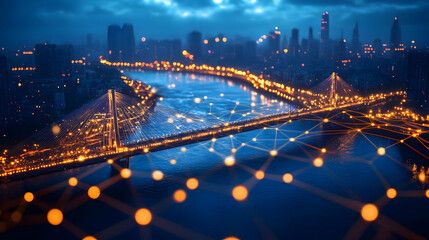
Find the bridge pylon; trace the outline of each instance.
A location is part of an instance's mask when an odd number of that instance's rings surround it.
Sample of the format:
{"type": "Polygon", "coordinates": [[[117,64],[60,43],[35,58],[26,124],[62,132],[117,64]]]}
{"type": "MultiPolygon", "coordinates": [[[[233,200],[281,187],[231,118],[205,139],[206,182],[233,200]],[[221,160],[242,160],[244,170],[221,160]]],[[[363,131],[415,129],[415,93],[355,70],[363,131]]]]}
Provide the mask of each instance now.
{"type": "Polygon", "coordinates": [[[119,134],[118,122],[117,117],[116,100],[115,95],[115,90],[111,89],[108,90],[109,108],[110,121],[109,136],[109,146],[111,147],[115,147],[117,151],[118,149],[121,145],[119,134]]]}

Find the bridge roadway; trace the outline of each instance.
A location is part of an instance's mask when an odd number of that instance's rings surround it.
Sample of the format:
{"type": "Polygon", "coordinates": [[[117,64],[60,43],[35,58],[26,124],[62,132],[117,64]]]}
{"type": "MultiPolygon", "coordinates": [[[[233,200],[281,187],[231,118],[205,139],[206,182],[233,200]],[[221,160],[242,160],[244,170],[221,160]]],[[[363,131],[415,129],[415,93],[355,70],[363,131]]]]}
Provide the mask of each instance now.
{"type": "Polygon", "coordinates": [[[0,182],[8,181],[32,176],[36,176],[45,173],[64,170],[98,163],[105,162],[110,159],[116,161],[138,155],[177,147],[207,140],[215,138],[219,138],[243,132],[259,129],[265,127],[281,124],[290,120],[303,118],[318,114],[322,114],[334,111],[352,110],[356,111],[370,107],[374,107],[391,100],[394,96],[373,100],[369,100],[341,105],[336,107],[326,107],[318,109],[301,109],[288,113],[271,114],[246,120],[235,121],[202,129],[188,131],[172,135],[166,137],[134,142],[124,145],[117,151],[106,151],[100,156],[93,156],[88,158],[83,161],[77,161],[68,163],[64,163],[45,168],[38,169],[37,171],[29,171],[17,173],[0,178],[0,182]]]}

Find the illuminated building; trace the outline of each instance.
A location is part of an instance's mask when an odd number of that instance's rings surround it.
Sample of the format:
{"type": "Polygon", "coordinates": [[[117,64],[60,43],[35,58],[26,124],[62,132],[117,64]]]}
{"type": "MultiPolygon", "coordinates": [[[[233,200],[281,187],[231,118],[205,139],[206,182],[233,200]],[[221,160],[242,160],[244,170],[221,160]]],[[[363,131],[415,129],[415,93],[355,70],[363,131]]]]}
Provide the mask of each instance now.
{"type": "Polygon", "coordinates": [[[72,45],[63,45],[59,46],[52,44],[45,43],[43,44],[37,44],[35,47],[34,60],[35,58],[36,73],[37,77],[41,78],[45,78],[66,77],[70,76],[71,70],[71,62],[73,49],[72,45]]]}
{"type": "Polygon", "coordinates": [[[122,40],[121,35],[122,32],[120,26],[116,25],[110,25],[108,28],[108,59],[111,61],[119,61],[120,59],[121,44],[122,40]]]}
{"type": "Polygon", "coordinates": [[[269,34],[268,40],[269,46],[269,50],[270,54],[275,54],[279,52],[280,48],[280,32],[278,31],[271,31],[269,34]]]}
{"type": "Polygon", "coordinates": [[[293,56],[297,56],[300,50],[299,39],[299,30],[295,28],[293,30],[292,28],[292,33],[289,45],[289,54],[291,54],[293,56]]]}
{"type": "Polygon", "coordinates": [[[353,30],[352,43],[352,50],[353,56],[356,56],[361,53],[361,44],[359,40],[359,33],[358,24],[357,21],[353,30]]]}
{"type": "Polygon", "coordinates": [[[412,51],[407,54],[408,65],[408,69],[406,81],[407,95],[409,99],[418,103],[420,107],[428,107],[429,101],[429,52],[412,51]]]}
{"type": "Polygon", "coordinates": [[[5,55],[0,55],[0,115],[1,119],[0,121],[0,125],[4,123],[4,121],[8,114],[8,102],[9,89],[8,74],[7,59],[5,55]]]}
{"type": "Polygon", "coordinates": [[[131,62],[135,60],[135,38],[134,34],[133,25],[125,23],[122,28],[122,49],[121,47],[122,52],[121,57],[122,61],[129,62],[131,62]]]}
{"type": "Polygon", "coordinates": [[[323,58],[330,58],[331,54],[330,42],[329,33],[329,14],[328,12],[324,12],[322,15],[321,24],[321,29],[320,48],[320,56],[323,58]]]}
{"type": "Polygon", "coordinates": [[[390,42],[392,50],[397,51],[398,51],[402,48],[403,51],[403,47],[401,35],[401,30],[399,24],[398,18],[396,16],[395,18],[391,29],[390,42]]]}
{"type": "Polygon", "coordinates": [[[196,31],[192,31],[192,32],[188,34],[187,39],[187,50],[190,54],[194,55],[194,59],[198,59],[201,55],[202,51],[202,35],[200,32],[196,31]]]}

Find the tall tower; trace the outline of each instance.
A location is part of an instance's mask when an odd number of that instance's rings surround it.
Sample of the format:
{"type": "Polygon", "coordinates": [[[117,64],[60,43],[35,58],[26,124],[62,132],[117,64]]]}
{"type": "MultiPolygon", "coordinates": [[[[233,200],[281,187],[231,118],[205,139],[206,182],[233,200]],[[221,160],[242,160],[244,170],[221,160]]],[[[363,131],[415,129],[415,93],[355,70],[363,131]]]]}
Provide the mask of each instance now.
{"type": "Polygon", "coordinates": [[[198,59],[201,56],[202,52],[202,36],[201,32],[195,31],[190,32],[187,37],[187,42],[188,52],[193,55],[194,55],[194,59],[198,59]]]}
{"type": "Polygon", "coordinates": [[[359,39],[359,35],[358,24],[357,21],[353,30],[352,43],[352,51],[354,56],[356,56],[356,54],[361,52],[361,45],[359,39]]]}
{"type": "Polygon", "coordinates": [[[270,54],[274,54],[278,51],[280,50],[280,33],[277,29],[276,31],[273,31],[269,32],[268,40],[269,44],[269,50],[270,54]]]}
{"type": "Polygon", "coordinates": [[[134,25],[125,23],[122,28],[122,44],[121,42],[122,48],[121,47],[122,52],[121,59],[122,61],[131,62],[135,60],[135,38],[134,33],[133,26],[134,25]]]}
{"type": "Polygon", "coordinates": [[[390,42],[393,51],[395,48],[399,48],[401,44],[402,41],[401,36],[401,30],[399,24],[398,18],[396,17],[395,16],[393,24],[391,29],[390,42]]]}
{"type": "MultiPolygon", "coordinates": [[[[121,35],[122,31],[119,25],[110,25],[108,28],[108,59],[111,61],[116,62],[120,61],[120,56],[122,39],[121,35]]],[[[36,68],[37,70],[37,65],[36,68]]]]}
{"type": "Polygon", "coordinates": [[[289,50],[291,55],[293,56],[297,56],[300,49],[299,42],[299,30],[295,28],[293,30],[292,28],[292,33],[289,46],[289,50]]]}
{"type": "Polygon", "coordinates": [[[321,52],[320,53],[321,57],[329,58],[330,56],[331,49],[330,48],[329,27],[329,14],[328,12],[324,12],[322,15],[321,24],[321,29],[320,48],[321,52]]]}

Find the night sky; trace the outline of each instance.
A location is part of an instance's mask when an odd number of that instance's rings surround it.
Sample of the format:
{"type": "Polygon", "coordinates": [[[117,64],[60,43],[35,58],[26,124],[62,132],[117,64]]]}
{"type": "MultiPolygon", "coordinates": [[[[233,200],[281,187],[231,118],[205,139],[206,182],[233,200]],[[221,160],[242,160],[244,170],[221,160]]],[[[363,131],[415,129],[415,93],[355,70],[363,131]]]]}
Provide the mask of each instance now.
{"type": "Polygon", "coordinates": [[[107,28],[109,24],[121,24],[128,22],[134,25],[136,38],[142,37],[159,39],[172,38],[185,39],[187,33],[195,29],[201,31],[205,36],[223,33],[228,37],[232,38],[238,35],[250,37],[255,40],[277,26],[289,39],[291,30],[294,26],[300,30],[300,38],[308,36],[308,28],[313,26],[315,37],[319,37],[321,13],[327,10],[330,14],[331,38],[338,39],[343,28],[346,39],[351,39],[353,25],[358,22],[362,42],[371,41],[375,38],[381,38],[384,42],[388,42],[391,27],[394,17],[399,17],[404,43],[415,40],[418,46],[426,46],[429,42],[429,0],[423,0],[271,0],[85,0],[5,0],[0,2],[0,47],[17,47],[24,44],[31,45],[40,42],[83,44],[87,33],[93,34],[94,39],[105,45],[107,34],[107,28]]]}

